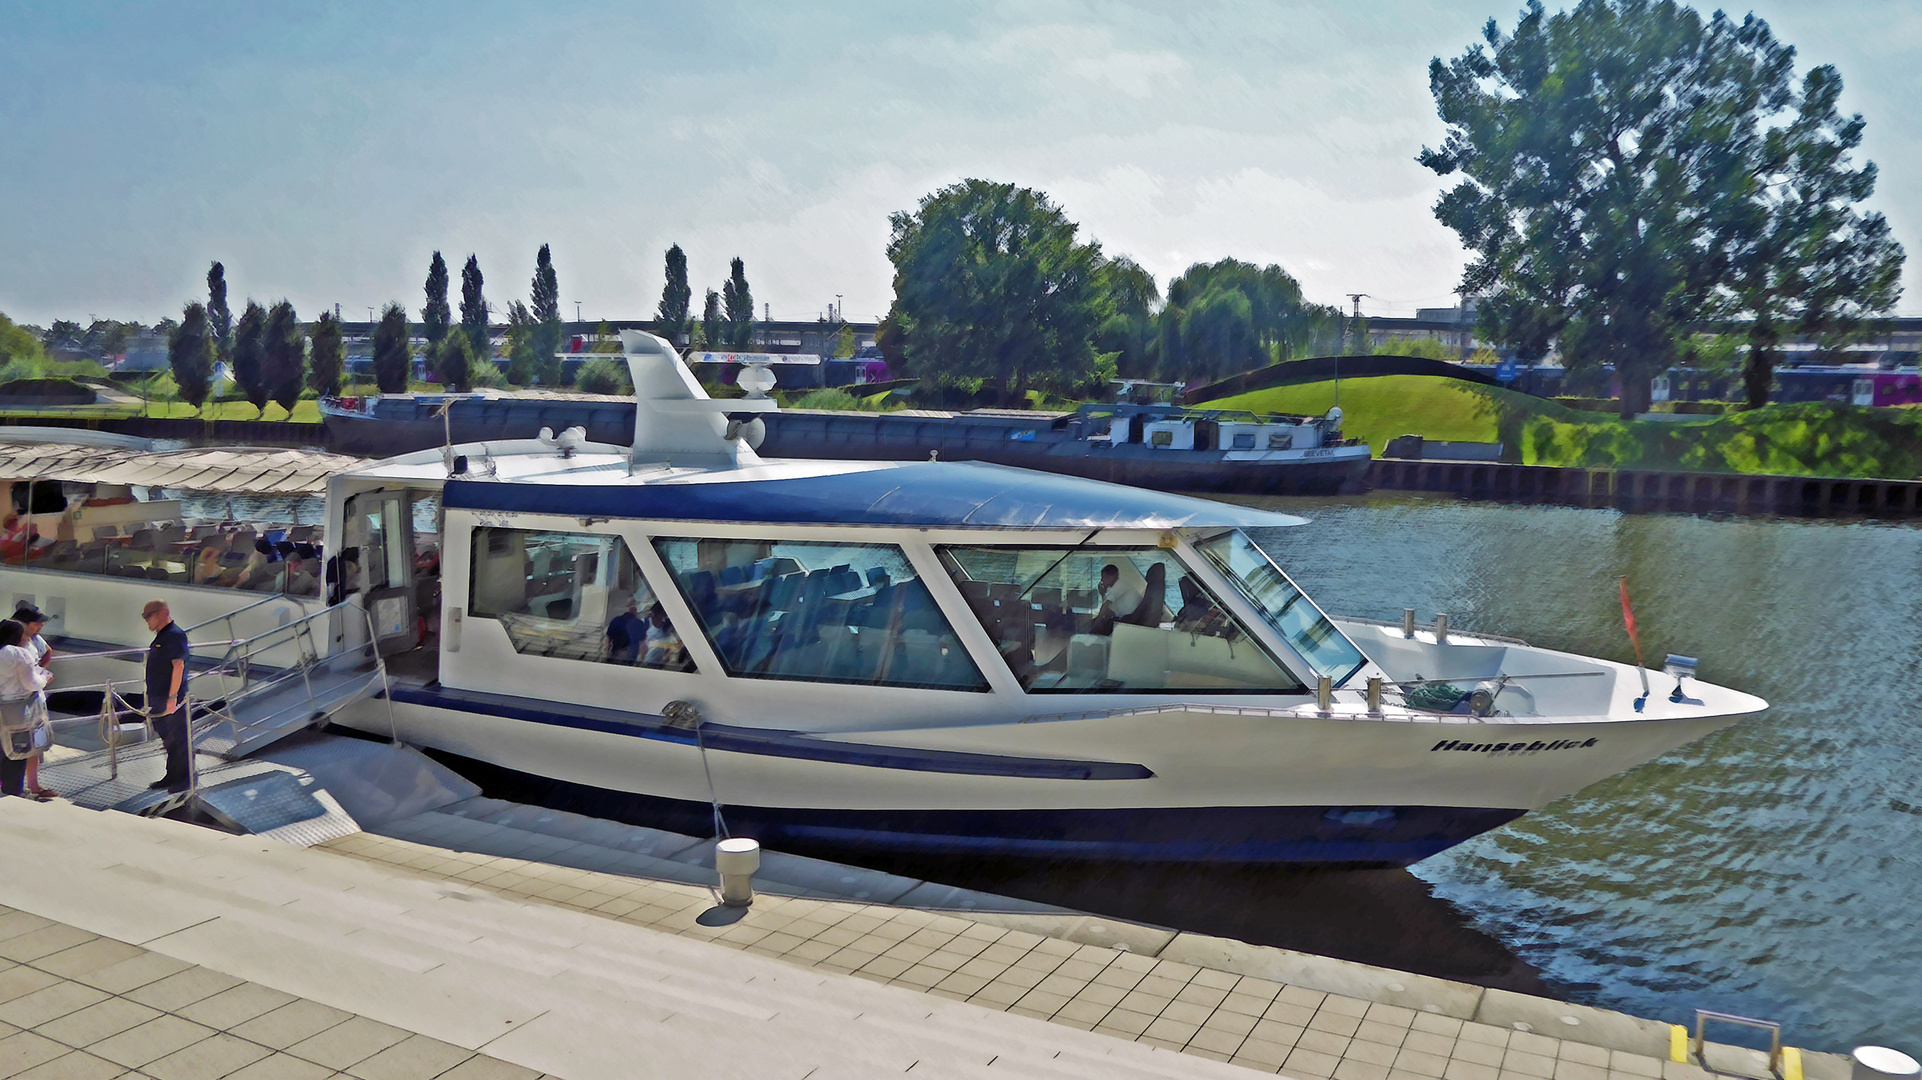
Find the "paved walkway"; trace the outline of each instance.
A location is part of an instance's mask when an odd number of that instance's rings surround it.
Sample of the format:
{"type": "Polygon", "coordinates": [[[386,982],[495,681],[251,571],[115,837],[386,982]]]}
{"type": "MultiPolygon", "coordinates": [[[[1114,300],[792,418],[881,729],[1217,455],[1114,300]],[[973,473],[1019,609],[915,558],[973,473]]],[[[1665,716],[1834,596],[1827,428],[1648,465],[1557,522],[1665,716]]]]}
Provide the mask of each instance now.
{"type": "MultiPolygon", "coordinates": [[[[0,973],[24,981],[0,1020],[17,1028],[19,1054],[0,1076],[44,1069],[36,1076],[112,1076],[136,1059],[143,1075],[159,1077],[289,1076],[432,1077],[458,1068],[483,1077],[497,1062],[569,1080],[640,1077],[741,1076],[786,1080],[881,1076],[1103,1078],[1148,1080],[1236,1076],[1230,1066],[794,964],[472,886],[461,880],[176,823],[0,798],[0,897],[26,965],[0,973]],[[42,971],[50,956],[83,953],[142,970],[108,986],[89,985],[85,962],[42,971]],[[52,1026],[97,1007],[67,1029],[52,1026]]],[[[690,925],[711,904],[698,888],[679,884],[671,917],[690,925]]],[[[432,849],[410,845],[414,858],[430,858],[432,849]]]]}
{"type": "Polygon", "coordinates": [[[412,1080],[423,1076],[453,1080],[534,1080],[539,1074],[511,1063],[18,910],[0,909],[0,1076],[22,1080],[84,1080],[149,1077],[159,1080],[319,1080],[352,1077],[362,1080],[412,1080]]]}
{"type": "MultiPolygon", "coordinates": [[[[1706,1080],[1711,1072],[1667,1059],[1670,1025],[1549,1000],[1072,914],[933,911],[794,895],[760,896],[741,922],[713,927],[698,921],[714,900],[685,859],[706,849],[665,850],[649,839],[651,855],[614,850],[575,832],[557,811],[537,811],[545,833],[529,832],[526,809],[479,798],[394,825],[412,839],[363,833],[324,845],[329,850],[754,953],[1206,1058],[1306,1080],[1706,1080]],[[1306,975],[1321,988],[1287,981],[1306,975]]],[[[1848,1067],[1834,1055],[1806,1055],[1812,1079],[1841,1080],[1848,1067]]],[[[1766,1076],[1756,1061],[1733,1056],[1724,1068],[1766,1076]]],[[[845,876],[844,891],[867,882],[845,876]]]]}

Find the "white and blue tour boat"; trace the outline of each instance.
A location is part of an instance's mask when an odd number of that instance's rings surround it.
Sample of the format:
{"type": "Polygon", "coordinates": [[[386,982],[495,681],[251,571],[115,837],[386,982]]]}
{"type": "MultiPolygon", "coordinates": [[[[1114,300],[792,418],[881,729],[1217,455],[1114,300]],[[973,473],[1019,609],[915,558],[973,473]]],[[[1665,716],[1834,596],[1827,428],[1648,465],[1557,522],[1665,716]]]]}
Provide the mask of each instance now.
{"type": "Polygon", "coordinates": [[[771,460],[753,450],[768,399],[710,400],[665,340],[624,331],[638,410],[632,445],[589,444],[575,431],[533,440],[448,446],[342,469],[326,478],[325,572],[313,595],[275,594],[273,604],[191,580],[126,579],[34,564],[0,566],[6,591],[62,612],[62,634],[98,643],[141,644],[133,595],[167,597],[183,625],[233,613],[220,628],[223,645],[297,621],[325,627],[320,652],[385,664],[385,681],[311,716],[464,759],[480,774],[552,804],[705,834],[714,823],[777,848],[1229,863],[1409,864],[1765,709],[1763,700],[1726,688],[1478,633],[1327,617],[1247,534],[1301,519],[1235,505],[981,463],[771,460]]]}

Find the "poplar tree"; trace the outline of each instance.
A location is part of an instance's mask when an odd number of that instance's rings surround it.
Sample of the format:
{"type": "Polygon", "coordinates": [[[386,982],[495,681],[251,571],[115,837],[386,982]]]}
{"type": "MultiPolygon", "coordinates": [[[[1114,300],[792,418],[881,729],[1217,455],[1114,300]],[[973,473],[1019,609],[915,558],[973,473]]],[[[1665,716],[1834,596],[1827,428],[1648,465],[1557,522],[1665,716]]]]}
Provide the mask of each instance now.
{"type": "Polygon", "coordinates": [[[657,333],[675,344],[685,344],[685,335],[689,334],[691,291],[688,279],[686,256],[677,243],[669,248],[665,256],[665,274],[666,280],[657,310],[657,333]]]}
{"type": "Polygon", "coordinates": [[[211,264],[207,277],[209,299],[206,309],[208,332],[215,360],[230,360],[233,346],[232,327],[233,321],[227,298],[227,287],[222,263],[216,261],[211,264]]]}
{"type": "Polygon", "coordinates": [[[205,404],[210,388],[213,360],[212,342],[206,308],[198,302],[186,304],[180,324],[173,328],[169,336],[169,361],[181,398],[199,408],[205,404]]]}
{"type": "Polygon", "coordinates": [[[382,393],[406,393],[411,374],[412,352],[405,310],[398,303],[390,303],[384,309],[372,337],[372,361],[378,390],[382,393]]]}
{"type": "Polygon", "coordinates": [[[710,288],[706,292],[701,325],[701,329],[704,342],[709,349],[725,349],[724,322],[721,312],[720,294],[710,288]]]}
{"type": "Polygon", "coordinates": [[[531,285],[531,314],[534,324],[531,344],[536,354],[533,372],[542,385],[558,385],[560,381],[560,365],[557,356],[563,335],[557,279],[548,245],[543,244],[538,251],[536,269],[531,285]]]}
{"type": "Polygon", "coordinates": [[[440,252],[436,249],[433,253],[424,288],[426,303],[422,310],[422,323],[423,335],[430,345],[437,344],[447,333],[451,320],[451,311],[448,299],[449,277],[447,266],[440,252]]]}
{"type": "Polygon", "coordinates": [[[323,311],[309,330],[311,352],[308,382],[317,395],[324,397],[335,396],[339,393],[344,364],[343,334],[340,322],[331,312],[323,311]]]}
{"type": "Polygon", "coordinates": [[[305,343],[294,307],[284,298],[268,311],[263,331],[263,383],[271,400],[280,405],[290,416],[305,383],[306,367],[305,343]]]}
{"type": "Polygon", "coordinates": [[[460,322],[475,355],[486,357],[488,351],[488,311],[483,292],[483,277],[475,255],[471,254],[462,271],[460,322]]]}
{"type": "Polygon", "coordinates": [[[745,276],[743,260],[738,256],[732,259],[730,278],[723,286],[722,294],[725,317],[726,347],[735,350],[746,350],[751,346],[753,333],[753,299],[745,276]]]}
{"type": "Polygon", "coordinates": [[[245,398],[258,409],[263,409],[269,395],[264,373],[266,344],[265,337],[266,311],[256,302],[249,300],[236,325],[232,363],[235,384],[245,398]]]}

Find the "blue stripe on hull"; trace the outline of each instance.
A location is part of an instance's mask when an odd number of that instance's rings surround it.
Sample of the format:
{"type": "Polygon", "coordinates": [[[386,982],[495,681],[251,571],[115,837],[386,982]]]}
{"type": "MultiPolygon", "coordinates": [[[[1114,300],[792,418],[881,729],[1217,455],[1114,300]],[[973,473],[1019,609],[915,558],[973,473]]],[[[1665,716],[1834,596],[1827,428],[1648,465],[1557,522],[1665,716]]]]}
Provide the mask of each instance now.
{"type": "MultiPolygon", "coordinates": [[[[754,837],[770,847],[798,852],[810,849],[1083,860],[1237,864],[1407,865],[1517,818],[1521,810],[1443,807],[1208,807],[1036,810],[863,810],[722,806],[730,833],[754,837]]],[[[609,790],[538,776],[479,761],[436,753],[494,796],[699,836],[712,834],[712,809],[708,804],[609,790]]]]}

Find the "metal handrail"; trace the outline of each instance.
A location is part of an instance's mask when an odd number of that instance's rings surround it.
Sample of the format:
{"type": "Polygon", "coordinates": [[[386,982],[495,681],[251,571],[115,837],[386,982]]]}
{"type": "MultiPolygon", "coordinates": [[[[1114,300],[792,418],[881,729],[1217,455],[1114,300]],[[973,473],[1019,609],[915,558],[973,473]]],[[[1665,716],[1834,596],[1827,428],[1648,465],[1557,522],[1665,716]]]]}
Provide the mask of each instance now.
{"type": "Polygon", "coordinates": [[[183,632],[189,633],[193,631],[223,620],[229,620],[231,637],[231,619],[237,615],[272,602],[286,600],[286,594],[274,593],[263,597],[255,602],[247,604],[221,615],[215,616],[193,625],[183,628],[183,632]]]}
{"type": "MultiPolygon", "coordinates": [[[[260,722],[243,725],[234,714],[233,705],[259,686],[273,685],[297,672],[302,678],[309,702],[314,698],[311,670],[324,660],[346,655],[346,650],[323,658],[313,640],[313,623],[322,616],[350,608],[365,620],[368,634],[366,648],[374,651],[383,695],[389,702],[390,736],[398,743],[396,720],[392,711],[391,683],[379,658],[372,613],[349,600],[247,638],[197,643],[198,647],[225,646],[225,652],[213,667],[189,673],[183,681],[182,706],[188,713],[188,795],[198,789],[199,779],[196,751],[201,740],[223,722],[232,724],[237,744],[242,734],[260,728],[260,722]],[[278,635],[290,639],[301,654],[291,671],[281,671],[265,682],[249,688],[249,662],[263,641],[278,635]],[[220,691],[211,697],[190,695],[189,688],[211,676],[221,676],[220,691]],[[224,680],[229,676],[240,677],[242,685],[232,691],[224,680]],[[215,702],[224,703],[224,708],[211,708],[215,702]]],[[[100,716],[101,738],[108,753],[110,778],[118,779],[119,724],[114,719],[125,711],[139,714],[152,735],[152,718],[147,708],[135,709],[117,688],[131,683],[144,689],[144,677],[60,688],[64,692],[101,691],[103,696],[100,716]]],[[[97,653],[60,655],[55,660],[145,653],[147,649],[124,649],[97,653]]]]}
{"type": "Polygon", "coordinates": [[[1704,1061],[1706,1023],[1711,1020],[1756,1028],[1769,1031],[1771,1035],[1769,1066],[1772,1073],[1780,1074],[1783,1055],[1780,1022],[1752,1018],[1709,1010],[1696,1009],[1696,1030],[1693,1042],[1694,1053],[1698,1061],[1704,1061]]]}
{"type": "MultiPolygon", "coordinates": [[[[1515,637],[1469,630],[1451,625],[1448,629],[1450,636],[1454,636],[1499,642],[1533,648],[1526,640],[1515,637]]],[[[1404,625],[1400,623],[1355,616],[1337,615],[1329,617],[1337,623],[1344,622],[1390,629],[1400,631],[1404,625]]]]}

